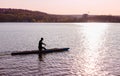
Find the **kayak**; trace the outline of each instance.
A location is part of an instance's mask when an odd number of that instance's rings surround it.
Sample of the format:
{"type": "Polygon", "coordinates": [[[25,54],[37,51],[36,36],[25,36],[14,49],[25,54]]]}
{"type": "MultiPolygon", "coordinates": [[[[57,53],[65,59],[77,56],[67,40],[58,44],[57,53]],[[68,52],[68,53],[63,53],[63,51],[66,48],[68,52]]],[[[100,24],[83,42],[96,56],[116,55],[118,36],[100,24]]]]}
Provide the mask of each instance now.
{"type": "Polygon", "coordinates": [[[32,54],[39,54],[48,53],[57,52],[68,51],[70,49],[68,48],[55,48],[51,49],[47,49],[40,52],[39,50],[26,51],[13,52],[12,51],[11,55],[19,55],[32,54]]]}

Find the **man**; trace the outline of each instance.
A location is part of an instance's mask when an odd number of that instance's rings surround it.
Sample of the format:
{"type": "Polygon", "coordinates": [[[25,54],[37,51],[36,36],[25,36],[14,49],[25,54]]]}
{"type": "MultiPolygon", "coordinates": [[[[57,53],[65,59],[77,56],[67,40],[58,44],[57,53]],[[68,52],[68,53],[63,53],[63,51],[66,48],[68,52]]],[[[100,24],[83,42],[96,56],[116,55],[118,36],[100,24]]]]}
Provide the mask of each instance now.
{"type": "Polygon", "coordinates": [[[45,42],[44,44],[43,41],[45,39],[41,38],[40,42],[39,40],[39,44],[38,48],[41,53],[42,49],[46,50],[46,48],[41,45],[45,45],[46,46],[45,42]]]}

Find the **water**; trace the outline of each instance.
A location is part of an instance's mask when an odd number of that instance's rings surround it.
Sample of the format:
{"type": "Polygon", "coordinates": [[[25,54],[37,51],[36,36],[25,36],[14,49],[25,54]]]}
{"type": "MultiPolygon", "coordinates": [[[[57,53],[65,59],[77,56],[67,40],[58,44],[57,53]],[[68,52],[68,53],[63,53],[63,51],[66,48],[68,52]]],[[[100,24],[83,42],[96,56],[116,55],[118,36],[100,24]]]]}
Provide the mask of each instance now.
{"type": "Polygon", "coordinates": [[[0,76],[119,76],[120,74],[120,45],[120,23],[0,23],[0,76]],[[45,54],[41,57],[35,54],[31,55],[13,56],[10,55],[11,52],[17,51],[36,50],[38,46],[38,43],[41,37],[44,37],[44,41],[47,45],[46,48],[58,48],[69,47],[70,49],[69,51],[57,53],[53,53],[45,54]]]}

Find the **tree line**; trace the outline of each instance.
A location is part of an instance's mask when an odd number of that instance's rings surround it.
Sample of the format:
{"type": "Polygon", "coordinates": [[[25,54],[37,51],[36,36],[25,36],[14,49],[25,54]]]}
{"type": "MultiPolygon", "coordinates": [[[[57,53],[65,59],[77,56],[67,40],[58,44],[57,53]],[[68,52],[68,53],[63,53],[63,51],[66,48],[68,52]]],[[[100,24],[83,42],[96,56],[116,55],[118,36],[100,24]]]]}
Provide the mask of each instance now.
{"type": "Polygon", "coordinates": [[[49,14],[42,12],[37,11],[33,11],[22,9],[17,9],[5,8],[7,9],[0,8],[0,22],[120,22],[120,16],[104,15],[96,15],[92,16],[87,14],[84,14],[79,17],[72,15],[59,15],[49,14]]]}

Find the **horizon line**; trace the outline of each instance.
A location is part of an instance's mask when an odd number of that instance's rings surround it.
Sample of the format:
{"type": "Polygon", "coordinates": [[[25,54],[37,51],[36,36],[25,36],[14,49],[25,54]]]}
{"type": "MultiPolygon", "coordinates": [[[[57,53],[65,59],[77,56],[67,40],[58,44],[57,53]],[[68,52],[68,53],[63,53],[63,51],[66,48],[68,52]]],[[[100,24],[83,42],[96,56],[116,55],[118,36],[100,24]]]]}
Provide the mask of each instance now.
{"type": "Polygon", "coordinates": [[[22,10],[26,10],[36,12],[34,11],[39,12],[45,13],[51,15],[75,15],[73,16],[78,15],[82,15],[86,14],[91,15],[100,15],[98,16],[103,15],[110,16],[108,15],[113,16],[120,16],[120,15],[107,14],[91,14],[88,12],[89,13],[76,14],[59,14],[44,12],[46,11],[35,10],[23,8],[6,8],[2,7],[2,8],[0,6],[0,9],[10,9],[22,10]]]}

